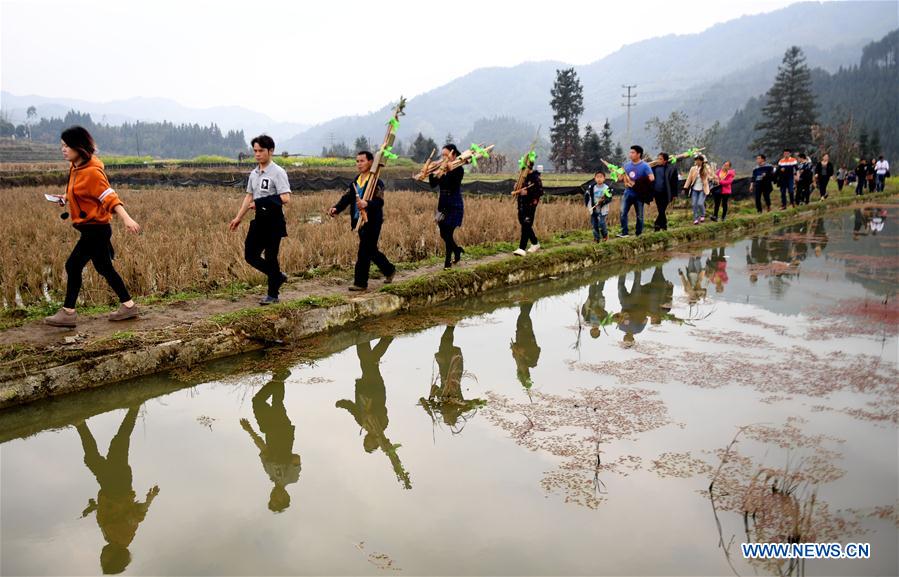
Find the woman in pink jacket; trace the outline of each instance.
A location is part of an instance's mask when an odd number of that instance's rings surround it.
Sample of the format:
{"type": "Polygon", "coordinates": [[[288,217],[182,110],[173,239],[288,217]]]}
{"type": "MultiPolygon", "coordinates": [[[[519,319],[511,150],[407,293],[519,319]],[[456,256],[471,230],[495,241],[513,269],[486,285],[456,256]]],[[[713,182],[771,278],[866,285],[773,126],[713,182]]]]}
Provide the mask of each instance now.
{"type": "Polygon", "coordinates": [[[718,216],[719,208],[723,203],[723,208],[721,220],[725,221],[728,210],[728,204],[732,189],[732,184],[735,177],[735,172],[731,167],[731,163],[729,160],[724,162],[722,166],[715,175],[720,187],[720,193],[714,196],[714,211],[711,221],[718,221],[718,216]]]}

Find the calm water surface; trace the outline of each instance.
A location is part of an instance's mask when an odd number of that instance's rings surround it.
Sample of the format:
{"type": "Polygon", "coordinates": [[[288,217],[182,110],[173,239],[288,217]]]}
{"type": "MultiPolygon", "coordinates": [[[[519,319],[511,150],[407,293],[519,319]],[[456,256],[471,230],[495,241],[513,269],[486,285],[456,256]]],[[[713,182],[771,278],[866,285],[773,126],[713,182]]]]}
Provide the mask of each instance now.
{"type": "Polygon", "coordinates": [[[0,572],[7,575],[131,573],[148,575],[347,574],[884,575],[899,574],[897,543],[899,388],[896,291],[899,266],[899,206],[847,212],[732,244],[532,284],[322,337],[298,350],[255,355],[0,412],[0,572]],[[740,542],[790,539],[871,543],[872,558],[860,561],[748,562],[740,558],[740,542]]]}

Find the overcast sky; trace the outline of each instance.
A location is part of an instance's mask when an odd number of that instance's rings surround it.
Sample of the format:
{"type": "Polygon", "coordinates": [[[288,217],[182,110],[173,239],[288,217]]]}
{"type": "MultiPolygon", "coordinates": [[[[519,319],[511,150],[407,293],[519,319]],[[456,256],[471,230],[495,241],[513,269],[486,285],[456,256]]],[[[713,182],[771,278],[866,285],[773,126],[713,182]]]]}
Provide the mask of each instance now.
{"type": "Polygon", "coordinates": [[[323,2],[202,0],[0,0],[2,41],[0,60],[0,88],[16,94],[75,98],[101,102],[140,96],[170,98],[190,107],[241,105],[267,114],[280,121],[315,123],[346,114],[363,114],[379,108],[400,95],[416,96],[482,66],[513,66],[525,61],[556,60],[574,64],[590,63],[630,43],[655,36],[694,33],[742,15],[766,12],[794,3],[789,0],[689,0],[596,2],[591,0],[441,2],[328,0],[323,2]]]}

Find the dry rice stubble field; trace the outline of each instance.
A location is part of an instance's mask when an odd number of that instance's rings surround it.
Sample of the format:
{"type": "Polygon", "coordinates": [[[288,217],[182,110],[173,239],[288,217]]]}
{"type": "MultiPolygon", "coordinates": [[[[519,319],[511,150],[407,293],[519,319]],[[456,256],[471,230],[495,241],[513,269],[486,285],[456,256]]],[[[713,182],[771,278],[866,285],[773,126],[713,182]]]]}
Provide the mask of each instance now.
{"type": "MultiPolygon", "coordinates": [[[[255,285],[263,283],[263,276],[243,262],[243,243],[251,213],[237,232],[229,233],[227,224],[237,210],[243,193],[226,187],[168,188],[122,188],[118,190],[130,213],[144,227],[141,236],[129,236],[114,218],[115,265],[133,294],[141,296],[164,295],[187,291],[208,292],[239,284],[255,285]]],[[[45,192],[60,192],[42,187],[26,187],[3,190],[8,210],[0,214],[0,288],[6,308],[60,300],[65,286],[65,262],[79,235],[67,221],[59,220],[60,209],[42,199],[45,192]]],[[[328,218],[325,211],[339,199],[340,191],[295,194],[286,210],[289,236],[281,244],[281,265],[289,274],[301,274],[317,269],[348,269],[354,264],[358,245],[357,235],[350,230],[347,211],[335,219],[328,218]]],[[[416,262],[442,254],[442,244],[433,221],[437,194],[388,190],[380,248],[393,262],[416,262]]],[[[510,197],[467,197],[464,226],[456,232],[457,241],[464,246],[517,241],[519,233],[515,204],[510,197]]],[[[586,210],[579,197],[549,199],[538,208],[535,230],[540,238],[589,227],[586,210]]],[[[81,303],[87,305],[109,304],[115,297],[90,265],[85,271],[81,303]]],[[[609,216],[610,224],[618,221],[618,202],[616,198],[609,216]]],[[[646,220],[650,223],[655,212],[647,206],[646,220]]]]}

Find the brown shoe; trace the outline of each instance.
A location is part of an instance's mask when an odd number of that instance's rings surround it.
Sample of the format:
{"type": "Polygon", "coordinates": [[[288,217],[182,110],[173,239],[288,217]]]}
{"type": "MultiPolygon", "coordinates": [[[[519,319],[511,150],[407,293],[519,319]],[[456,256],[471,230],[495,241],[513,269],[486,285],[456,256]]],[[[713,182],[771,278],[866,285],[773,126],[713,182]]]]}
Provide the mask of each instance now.
{"type": "Polygon", "coordinates": [[[354,292],[363,292],[367,290],[367,287],[361,287],[356,285],[352,285],[348,287],[348,290],[354,292]]]}
{"type": "Polygon", "coordinates": [[[390,274],[385,276],[384,280],[384,284],[390,284],[393,282],[396,272],[397,271],[395,271],[390,274]]]}
{"type": "Polygon", "coordinates": [[[111,321],[121,321],[131,319],[138,317],[138,308],[136,304],[131,307],[128,307],[123,304],[114,312],[109,315],[108,320],[111,321]]]}
{"type": "Polygon", "coordinates": [[[75,328],[77,321],[77,313],[75,312],[70,313],[61,307],[58,312],[51,316],[44,319],[45,324],[56,327],[71,328],[75,328]]]}

